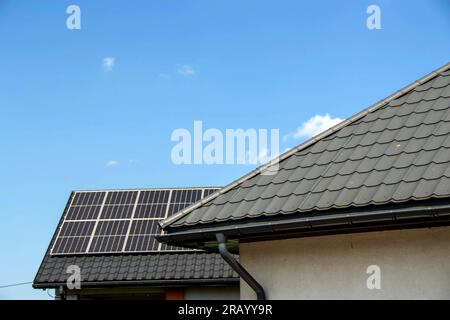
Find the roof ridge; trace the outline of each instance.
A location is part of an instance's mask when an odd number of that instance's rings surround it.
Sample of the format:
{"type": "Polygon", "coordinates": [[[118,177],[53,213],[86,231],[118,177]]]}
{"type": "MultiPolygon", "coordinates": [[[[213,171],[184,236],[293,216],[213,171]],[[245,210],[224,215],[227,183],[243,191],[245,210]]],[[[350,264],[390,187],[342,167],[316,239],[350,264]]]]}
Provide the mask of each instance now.
{"type": "Polygon", "coordinates": [[[442,73],[450,69],[450,61],[444,65],[422,77],[374,104],[323,132],[311,138],[297,146],[292,148],[276,158],[262,165],[240,178],[235,180],[217,191],[171,216],[159,222],[160,226],[164,229],[199,207],[215,199],[220,195],[225,193],[237,186],[259,174],[264,171],[269,170],[273,166],[322,139],[343,128],[357,121],[366,115],[379,109],[394,100],[410,92],[420,85],[438,76],[442,73]]]}

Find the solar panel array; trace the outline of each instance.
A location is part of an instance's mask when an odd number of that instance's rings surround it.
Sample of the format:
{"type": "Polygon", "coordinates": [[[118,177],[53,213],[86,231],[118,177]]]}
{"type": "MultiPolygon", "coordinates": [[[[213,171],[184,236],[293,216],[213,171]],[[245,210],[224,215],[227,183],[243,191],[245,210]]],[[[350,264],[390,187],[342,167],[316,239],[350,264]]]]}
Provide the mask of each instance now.
{"type": "Polygon", "coordinates": [[[190,188],[186,189],[160,189],[96,191],[78,191],[73,193],[54,242],[51,251],[52,255],[142,252],[184,251],[188,249],[171,246],[157,242],[155,236],[162,233],[158,222],[218,190],[218,188],[190,188]]]}

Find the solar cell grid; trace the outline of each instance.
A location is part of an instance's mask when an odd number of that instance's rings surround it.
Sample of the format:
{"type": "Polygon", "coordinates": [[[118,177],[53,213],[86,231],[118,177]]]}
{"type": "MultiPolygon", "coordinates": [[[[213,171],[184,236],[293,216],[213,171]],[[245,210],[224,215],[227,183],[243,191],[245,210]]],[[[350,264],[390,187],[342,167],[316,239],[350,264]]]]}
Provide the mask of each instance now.
{"type": "Polygon", "coordinates": [[[101,207],[100,205],[94,205],[90,206],[73,206],[69,208],[66,218],[66,220],[94,220],[97,218],[100,211],[101,207]]]}
{"type": "Polygon", "coordinates": [[[105,205],[100,216],[100,219],[127,219],[131,217],[133,211],[134,205],[130,204],[125,204],[127,205],[105,205]]]}
{"type": "Polygon", "coordinates": [[[167,207],[167,204],[137,204],[136,209],[134,217],[137,218],[165,218],[166,211],[167,207]]]}
{"type": "Polygon", "coordinates": [[[121,220],[119,221],[99,221],[97,227],[95,231],[94,236],[111,235],[117,235],[115,236],[122,235],[126,235],[127,229],[130,222],[129,220],[121,220]]]}
{"type": "Polygon", "coordinates": [[[194,249],[189,249],[181,247],[166,245],[168,244],[161,243],[160,249],[158,250],[163,251],[191,251],[194,249]]]}
{"type": "Polygon", "coordinates": [[[71,254],[94,253],[169,251],[185,251],[189,249],[160,244],[154,236],[162,233],[158,222],[167,216],[181,210],[216,190],[211,188],[193,188],[189,189],[173,189],[149,190],[82,192],[74,192],[50,254],[71,254]]]}
{"type": "Polygon", "coordinates": [[[186,190],[174,190],[171,201],[169,206],[168,215],[169,216],[177,212],[182,210],[193,203],[201,199],[202,197],[202,190],[196,190],[188,189],[186,190]]]}
{"type": "Polygon", "coordinates": [[[75,193],[73,201],[71,205],[73,206],[77,206],[96,205],[100,205],[103,201],[104,198],[106,194],[106,192],[85,192],[81,193],[75,193]]]}
{"type": "Polygon", "coordinates": [[[59,236],[62,237],[86,236],[90,236],[94,227],[95,223],[96,222],[64,222],[61,229],[59,236]]]}
{"type": "Polygon", "coordinates": [[[158,220],[134,220],[131,225],[130,234],[160,234],[159,226],[158,224],[158,220]]]}
{"type": "Polygon", "coordinates": [[[105,205],[118,204],[134,204],[138,193],[138,191],[110,191],[112,192],[108,192],[108,195],[106,199],[105,205]]]}
{"type": "Polygon", "coordinates": [[[170,192],[170,190],[153,190],[151,191],[141,191],[138,203],[142,204],[143,203],[150,204],[159,203],[166,204],[168,200],[170,192]]]}
{"type": "Polygon", "coordinates": [[[92,240],[92,242],[88,252],[93,253],[119,252],[121,252],[125,238],[125,236],[94,236],[92,240]]]}
{"type": "Polygon", "coordinates": [[[159,251],[159,243],[156,239],[154,235],[130,235],[126,244],[125,249],[126,252],[130,252],[151,251],[159,251]]]}
{"type": "Polygon", "coordinates": [[[215,188],[213,189],[204,189],[204,191],[203,198],[217,191],[218,190],[220,189],[215,188]]]}
{"type": "Polygon", "coordinates": [[[68,237],[64,238],[60,238],[58,242],[55,244],[54,251],[58,253],[62,253],[69,254],[74,253],[85,252],[90,238],[88,237],[68,237]]]}

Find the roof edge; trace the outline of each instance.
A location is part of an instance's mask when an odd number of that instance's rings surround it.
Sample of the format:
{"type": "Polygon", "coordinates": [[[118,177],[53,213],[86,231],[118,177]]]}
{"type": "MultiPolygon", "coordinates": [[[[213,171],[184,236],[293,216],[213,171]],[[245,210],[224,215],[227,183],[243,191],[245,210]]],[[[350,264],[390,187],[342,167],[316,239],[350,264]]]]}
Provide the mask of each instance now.
{"type": "Polygon", "coordinates": [[[220,195],[225,193],[260,173],[267,170],[281,161],[306,148],[320,140],[343,128],[360,119],[369,113],[375,111],[393,100],[398,98],[411,91],[418,86],[434,78],[450,68],[450,62],[429,73],[421,78],[406,86],[374,104],[323,132],[317,135],[297,146],[287,151],[278,157],[255,169],[249,173],[227,185],[218,191],[215,192],[190,206],[158,223],[164,229],[165,229],[175,222],[184,217],[191,212],[201,206],[215,199],[220,195]]]}
{"type": "Polygon", "coordinates": [[[191,186],[187,187],[161,187],[139,188],[135,188],[103,189],[80,189],[70,191],[72,192],[117,192],[122,192],[131,191],[129,192],[138,191],[161,191],[182,190],[186,190],[207,189],[218,189],[223,188],[220,186],[191,186]]]}
{"type": "Polygon", "coordinates": [[[217,226],[211,226],[207,228],[198,228],[191,230],[176,231],[172,234],[161,235],[157,237],[158,241],[170,244],[184,245],[190,243],[201,243],[214,242],[215,234],[219,232],[224,234],[230,239],[239,239],[239,241],[268,235],[273,236],[277,234],[290,233],[301,233],[305,236],[316,232],[315,230],[326,228],[331,228],[331,230],[338,228],[342,230],[349,229],[367,224],[370,226],[368,230],[375,230],[382,225],[390,225],[393,227],[412,221],[418,225],[432,221],[438,221],[442,219],[450,221],[450,201],[446,200],[437,203],[428,202],[422,203],[406,203],[400,207],[395,207],[391,205],[379,208],[375,207],[370,210],[359,208],[317,216],[304,216],[288,217],[282,220],[274,219],[270,221],[248,221],[237,228],[233,223],[217,226]]]}
{"type": "MultiPolygon", "coordinates": [[[[114,281],[97,281],[81,282],[82,288],[105,287],[112,287],[143,286],[177,286],[202,285],[221,285],[238,284],[241,278],[237,277],[232,277],[212,279],[197,279],[163,280],[128,280],[122,281],[118,280],[114,281]]],[[[32,282],[32,288],[37,289],[57,288],[61,286],[66,287],[68,283],[62,282],[32,282]]]]}

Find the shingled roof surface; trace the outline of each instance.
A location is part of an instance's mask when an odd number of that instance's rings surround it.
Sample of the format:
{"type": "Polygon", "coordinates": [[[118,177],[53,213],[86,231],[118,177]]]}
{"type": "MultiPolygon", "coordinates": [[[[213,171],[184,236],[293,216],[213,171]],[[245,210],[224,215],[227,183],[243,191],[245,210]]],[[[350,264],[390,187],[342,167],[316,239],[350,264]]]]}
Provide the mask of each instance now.
{"type": "Polygon", "coordinates": [[[186,280],[202,282],[224,282],[224,280],[238,281],[238,275],[224,261],[219,254],[215,254],[200,252],[191,252],[187,253],[171,253],[114,255],[74,256],[52,256],[46,255],[34,281],[34,287],[51,287],[66,283],[70,274],[66,273],[67,267],[71,265],[80,266],[82,286],[87,286],[91,284],[104,284],[110,282],[120,282],[123,286],[129,283],[156,284],[163,284],[177,281],[181,283],[186,280]]]}
{"type": "Polygon", "coordinates": [[[188,208],[184,212],[164,221],[163,226],[171,228],[250,218],[329,210],[336,208],[347,208],[450,197],[450,63],[422,81],[415,84],[404,93],[386,101],[356,120],[352,121],[294,153],[281,161],[279,171],[274,175],[265,175],[257,174],[243,179],[229,190],[212,195],[201,205],[188,208]]]}
{"type": "MultiPolygon", "coordinates": [[[[239,285],[239,276],[222,258],[220,254],[182,249],[171,252],[164,251],[144,252],[137,252],[133,253],[127,252],[96,254],[89,253],[75,254],[51,255],[51,249],[57,238],[59,228],[63,224],[64,218],[69,209],[72,197],[71,195],[45,255],[33,282],[33,288],[50,288],[64,286],[71,274],[67,272],[67,268],[72,265],[79,266],[81,273],[82,287],[96,286],[98,287],[111,285],[118,286],[154,285],[158,286],[166,284],[176,284],[180,286],[189,285],[215,284],[222,285],[239,285]]],[[[146,213],[150,218],[156,213],[154,209],[146,213]]],[[[113,193],[121,190],[112,190],[113,193]]]]}

